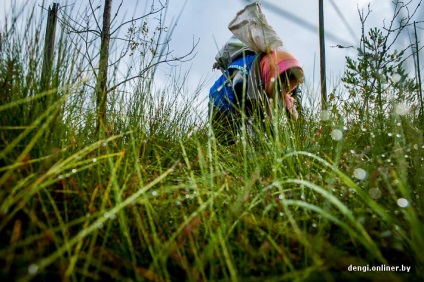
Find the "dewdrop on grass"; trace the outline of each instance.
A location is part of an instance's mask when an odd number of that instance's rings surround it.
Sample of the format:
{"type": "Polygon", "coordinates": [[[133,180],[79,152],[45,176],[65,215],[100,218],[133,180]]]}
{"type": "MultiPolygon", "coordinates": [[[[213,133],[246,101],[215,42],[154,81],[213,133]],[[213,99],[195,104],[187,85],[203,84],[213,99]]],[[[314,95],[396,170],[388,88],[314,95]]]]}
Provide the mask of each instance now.
{"type": "Polygon", "coordinates": [[[28,273],[31,275],[35,275],[38,271],[38,265],[36,264],[31,264],[28,268],[28,273]]]}
{"type": "Polygon", "coordinates": [[[330,115],[329,111],[325,110],[321,111],[321,120],[326,121],[330,119],[330,115]]]}
{"type": "Polygon", "coordinates": [[[405,102],[401,102],[403,103],[400,103],[395,106],[395,110],[396,114],[397,114],[401,116],[405,115],[407,114],[409,109],[408,108],[407,104],[405,102]]]}
{"type": "Polygon", "coordinates": [[[401,75],[400,75],[397,73],[396,73],[392,75],[391,78],[392,82],[395,83],[399,82],[401,79],[401,75]]]}
{"type": "Polygon", "coordinates": [[[365,179],[367,174],[365,170],[361,168],[356,168],[353,173],[354,177],[358,179],[359,180],[363,180],[365,179]]]}
{"type": "Polygon", "coordinates": [[[331,133],[331,136],[333,140],[338,141],[342,139],[343,135],[342,131],[338,129],[334,129],[331,133]]]}
{"type": "MultiPolygon", "coordinates": [[[[116,219],[116,215],[115,213],[105,212],[104,217],[108,219],[112,220],[116,219]]],[[[103,225],[101,222],[102,226],[103,226],[103,225]]]]}
{"type": "Polygon", "coordinates": [[[369,193],[370,197],[376,200],[382,197],[380,196],[382,195],[380,190],[377,188],[371,188],[369,191],[369,193]]]}
{"type": "Polygon", "coordinates": [[[403,198],[399,198],[397,201],[398,206],[403,207],[401,208],[405,208],[409,205],[409,201],[407,199],[403,198]]]}

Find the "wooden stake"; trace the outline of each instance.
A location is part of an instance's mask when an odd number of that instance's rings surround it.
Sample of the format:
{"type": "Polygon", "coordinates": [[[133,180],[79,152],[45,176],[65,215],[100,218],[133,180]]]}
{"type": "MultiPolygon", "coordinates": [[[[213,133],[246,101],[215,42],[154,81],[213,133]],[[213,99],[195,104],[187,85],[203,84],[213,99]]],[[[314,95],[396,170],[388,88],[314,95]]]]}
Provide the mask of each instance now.
{"type": "Polygon", "coordinates": [[[55,44],[55,37],[57,20],[57,16],[59,4],[54,2],[52,6],[48,11],[48,17],[47,21],[46,34],[44,48],[44,54],[42,70],[41,79],[41,91],[46,91],[50,89],[50,82],[52,74],[53,64],[53,60],[55,44]]]}
{"type": "Polygon", "coordinates": [[[325,48],[324,22],[323,0],[319,0],[319,31],[320,53],[320,75],[321,97],[321,109],[326,111],[327,107],[327,99],[326,78],[326,69],[325,48]]]}
{"type": "Polygon", "coordinates": [[[424,122],[424,105],[422,90],[422,84],[420,68],[419,53],[419,49],[417,33],[416,27],[416,23],[414,20],[414,28],[416,53],[416,57],[417,65],[416,63],[417,69],[417,78],[418,88],[418,92],[420,103],[420,115],[423,122],[424,122]]]}

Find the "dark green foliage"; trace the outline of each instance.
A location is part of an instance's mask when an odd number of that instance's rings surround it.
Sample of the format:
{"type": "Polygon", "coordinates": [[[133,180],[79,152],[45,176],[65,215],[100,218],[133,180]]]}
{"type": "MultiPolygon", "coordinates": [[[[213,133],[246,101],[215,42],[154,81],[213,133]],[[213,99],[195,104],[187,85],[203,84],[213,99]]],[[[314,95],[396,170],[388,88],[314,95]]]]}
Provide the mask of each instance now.
{"type": "Polygon", "coordinates": [[[362,38],[363,47],[358,49],[358,56],[357,60],[347,57],[346,60],[346,69],[344,77],[342,79],[349,94],[349,98],[356,98],[361,100],[363,104],[359,115],[363,118],[375,115],[384,115],[391,103],[399,103],[402,101],[412,101],[411,96],[415,94],[417,86],[414,80],[409,78],[402,64],[405,59],[405,50],[389,52],[387,38],[378,28],[374,28],[369,31],[368,35],[362,38]]]}

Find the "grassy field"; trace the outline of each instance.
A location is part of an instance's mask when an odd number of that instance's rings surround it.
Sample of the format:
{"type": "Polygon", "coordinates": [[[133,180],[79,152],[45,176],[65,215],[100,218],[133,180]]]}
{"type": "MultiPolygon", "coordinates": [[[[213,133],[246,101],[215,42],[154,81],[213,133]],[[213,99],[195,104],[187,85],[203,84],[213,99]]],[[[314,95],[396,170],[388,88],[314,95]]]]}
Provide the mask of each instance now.
{"type": "MultiPolygon", "coordinates": [[[[90,74],[78,72],[85,59],[70,47],[64,34],[60,39],[52,90],[40,91],[41,41],[38,37],[41,25],[28,25],[25,31],[1,32],[0,51],[0,256],[2,281],[132,281],[229,281],[421,281],[424,277],[424,227],[423,223],[424,175],[424,151],[423,128],[414,105],[389,101],[384,115],[371,114],[360,121],[356,116],[357,101],[340,102],[337,98],[332,99],[329,113],[318,114],[311,105],[304,108],[304,119],[292,125],[277,108],[271,127],[276,134],[271,135],[253,125],[241,131],[234,146],[222,146],[216,142],[207,120],[207,112],[198,112],[196,95],[180,95],[186,79],[172,80],[159,90],[151,83],[156,71],[150,71],[149,78],[132,83],[130,95],[122,89],[110,93],[110,108],[104,128],[98,132],[95,125],[96,116],[90,74]],[[411,267],[409,271],[370,271],[377,266],[411,267]],[[370,268],[357,271],[348,271],[357,266],[370,268]]],[[[317,91],[304,88],[303,97],[316,97],[317,91]]]]}

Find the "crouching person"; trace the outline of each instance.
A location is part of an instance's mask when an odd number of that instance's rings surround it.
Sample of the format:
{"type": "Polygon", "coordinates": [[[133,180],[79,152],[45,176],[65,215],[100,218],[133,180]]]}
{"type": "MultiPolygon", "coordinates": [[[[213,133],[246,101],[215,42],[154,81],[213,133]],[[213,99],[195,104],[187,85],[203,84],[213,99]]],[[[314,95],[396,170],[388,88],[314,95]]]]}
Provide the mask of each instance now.
{"type": "Polygon", "coordinates": [[[239,58],[234,59],[232,63],[223,71],[223,75],[217,80],[210,90],[210,105],[211,125],[215,135],[219,142],[226,145],[234,144],[236,136],[241,126],[242,114],[247,119],[256,115],[262,121],[266,123],[270,123],[272,119],[272,106],[279,105],[285,107],[288,117],[293,120],[297,120],[299,116],[300,99],[299,84],[303,82],[304,73],[301,64],[291,53],[278,49],[267,54],[244,54],[239,58]]]}

